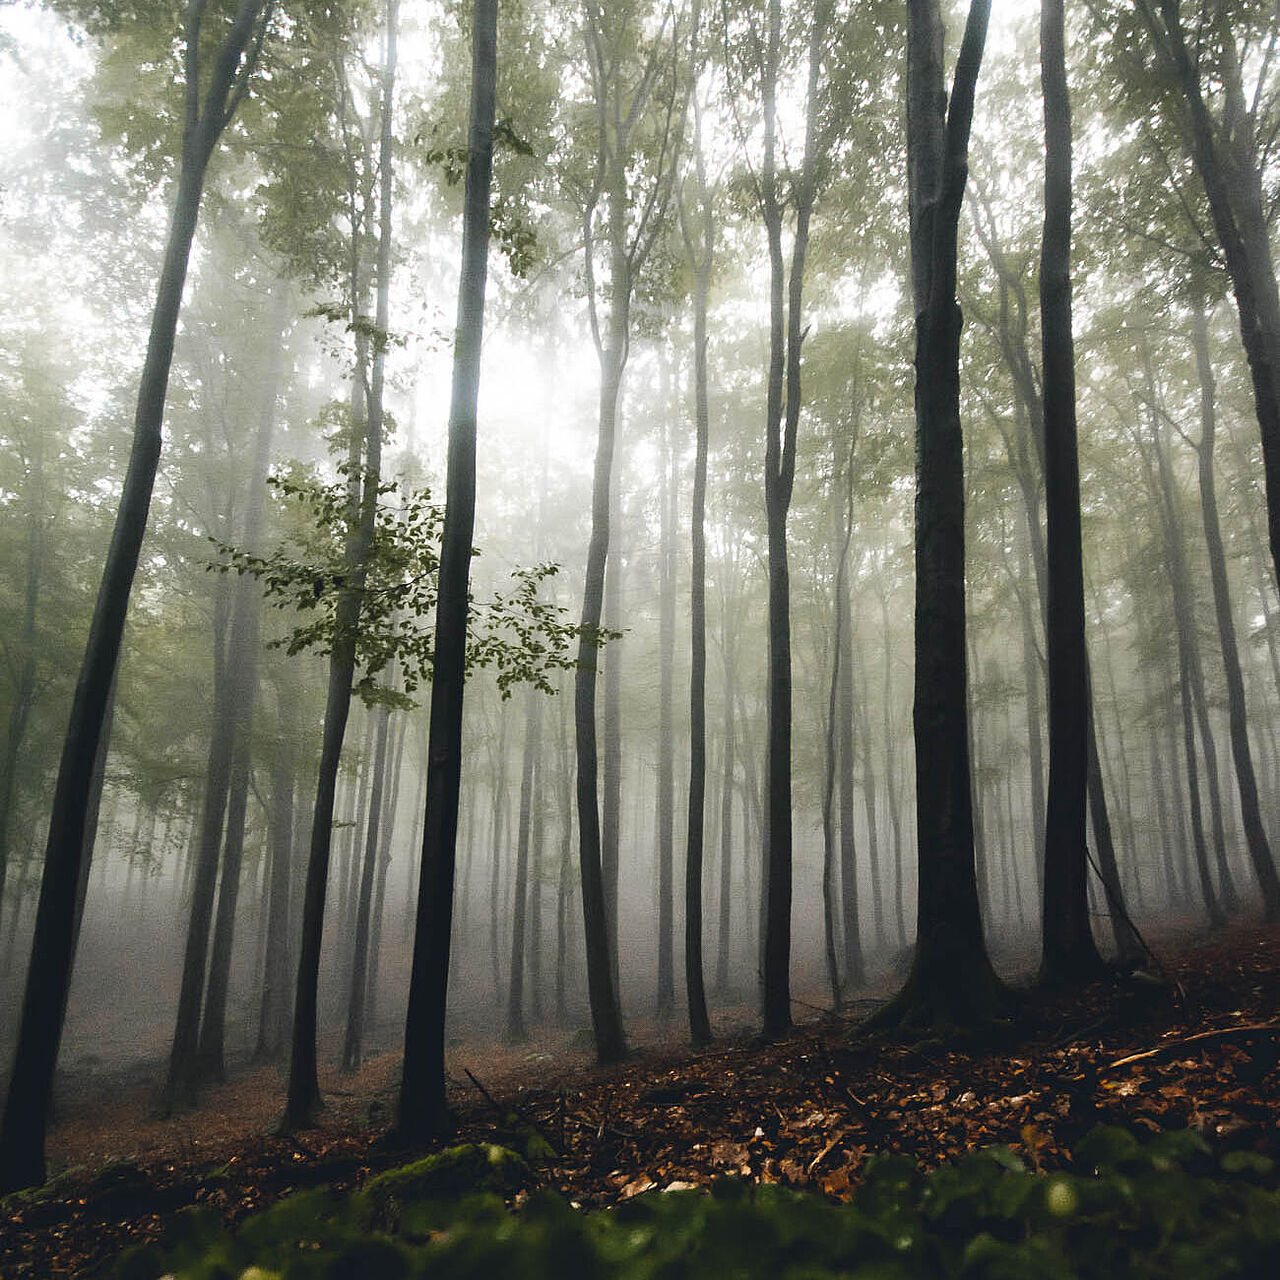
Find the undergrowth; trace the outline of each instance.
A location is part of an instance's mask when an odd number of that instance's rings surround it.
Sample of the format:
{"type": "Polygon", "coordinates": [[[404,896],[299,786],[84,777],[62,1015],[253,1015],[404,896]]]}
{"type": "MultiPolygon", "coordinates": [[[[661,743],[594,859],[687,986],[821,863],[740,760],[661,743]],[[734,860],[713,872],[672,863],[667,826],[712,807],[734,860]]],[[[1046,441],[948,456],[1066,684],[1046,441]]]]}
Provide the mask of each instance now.
{"type": "Polygon", "coordinates": [[[925,1174],[904,1156],[873,1157],[850,1203],[833,1203],[813,1193],[724,1179],[705,1191],[647,1192],[606,1211],[582,1212],[551,1191],[521,1192],[531,1178],[523,1159],[499,1146],[461,1146],[378,1177],[354,1194],[307,1191],[286,1198],[227,1233],[212,1211],[191,1211],[176,1218],[160,1246],[133,1251],[115,1264],[114,1280],[323,1280],[409,1280],[415,1278],[542,1280],[712,1280],[856,1278],[860,1280],[1024,1280],[1280,1276],[1280,1195],[1272,1161],[1253,1152],[1235,1151],[1216,1159],[1197,1133],[1171,1130],[1142,1143],[1125,1129],[1099,1127],[1077,1144],[1069,1171],[1036,1173],[1006,1148],[987,1148],[925,1174]]]}

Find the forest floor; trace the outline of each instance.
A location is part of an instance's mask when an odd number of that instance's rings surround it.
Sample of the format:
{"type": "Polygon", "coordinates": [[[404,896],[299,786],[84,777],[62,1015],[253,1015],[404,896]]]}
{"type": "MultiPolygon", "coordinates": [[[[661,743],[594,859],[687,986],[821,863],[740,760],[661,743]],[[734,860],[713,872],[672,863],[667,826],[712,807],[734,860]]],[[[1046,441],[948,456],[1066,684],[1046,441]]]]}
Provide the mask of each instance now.
{"type": "MultiPolygon", "coordinates": [[[[555,1153],[535,1162],[536,1178],[584,1205],[607,1205],[653,1187],[704,1183],[724,1174],[814,1188],[834,1197],[847,1197],[869,1152],[905,1151],[929,1167],[972,1147],[1004,1142],[1038,1168],[1064,1164],[1078,1138],[1100,1122],[1144,1130],[1194,1126],[1218,1149],[1242,1147],[1280,1158],[1280,928],[1240,927],[1228,934],[1182,942],[1158,934],[1156,948],[1173,983],[1104,982],[1071,996],[1027,1002],[1011,1023],[971,1041],[858,1040],[855,1025],[871,1006],[867,1001],[837,1015],[810,1015],[787,1040],[762,1046],[743,1031],[699,1053],[682,1046],[682,1024],[632,1029],[641,1050],[620,1067],[595,1068],[581,1044],[456,1045],[450,1067],[460,1140],[495,1141],[526,1149],[531,1125],[555,1153]]],[[[156,1114],[154,1086],[133,1073],[107,1072],[62,1083],[50,1162],[66,1171],[40,1192],[0,1203],[0,1277],[93,1275],[128,1245],[157,1238],[170,1215],[191,1205],[208,1205],[232,1223],[300,1186],[359,1186],[370,1174],[413,1157],[380,1143],[394,1104],[399,1055],[371,1058],[356,1076],[322,1078],[328,1105],[322,1126],[289,1139],[271,1134],[281,1106],[281,1076],[275,1068],[247,1068],[206,1094],[198,1110],[166,1119],[156,1114]]]]}

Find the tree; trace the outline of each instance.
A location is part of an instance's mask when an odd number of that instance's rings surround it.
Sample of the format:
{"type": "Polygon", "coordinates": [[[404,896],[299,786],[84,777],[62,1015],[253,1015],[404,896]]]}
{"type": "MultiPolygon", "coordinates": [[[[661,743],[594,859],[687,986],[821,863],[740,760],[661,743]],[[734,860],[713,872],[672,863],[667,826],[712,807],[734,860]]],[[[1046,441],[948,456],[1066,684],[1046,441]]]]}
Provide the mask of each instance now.
{"type": "MultiPolygon", "coordinates": [[[[1242,341],[1250,371],[1261,438],[1267,499],[1269,540],[1274,569],[1280,577],[1280,295],[1270,241],[1269,202],[1263,187],[1263,145],[1258,132],[1258,112],[1272,59],[1266,56],[1252,102],[1246,98],[1241,53],[1233,24],[1244,26],[1255,17],[1247,12],[1237,18],[1230,5],[1217,0],[1198,21],[1195,48],[1189,46],[1179,0],[1134,0],[1134,7],[1149,38],[1156,61],[1181,94],[1180,128],[1204,187],[1214,227],[1236,298],[1242,341]],[[1217,119],[1211,109],[1212,98],[1218,99],[1217,119]]],[[[1267,12],[1263,20],[1272,48],[1277,34],[1276,15],[1267,12]]]]}
{"type": "Polygon", "coordinates": [[[1257,783],[1248,733],[1246,703],[1215,487],[1213,454],[1217,423],[1214,376],[1209,346],[1208,321],[1203,302],[1198,298],[1193,307],[1193,345],[1200,391],[1201,436],[1197,448],[1199,488],[1219,641],[1226,680],[1230,739],[1246,842],[1263,900],[1266,920],[1273,921],[1280,917],[1280,882],[1260,811],[1257,783]]]}
{"type": "Polygon", "coordinates": [[[591,528],[584,582],[580,645],[575,686],[575,730],[577,753],[577,802],[587,975],[597,1057],[601,1063],[617,1062],[625,1055],[626,1045],[610,947],[599,806],[596,701],[598,655],[610,537],[610,506],[619,399],[631,341],[631,305],[638,280],[662,227],[674,179],[679,133],[676,116],[679,82],[676,63],[677,32],[667,33],[670,12],[664,14],[655,37],[646,41],[642,34],[645,15],[636,5],[583,5],[582,24],[595,125],[593,166],[582,195],[583,261],[591,330],[600,363],[599,424],[592,485],[591,528]],[[609,311],[602,321],[598,298],[596,244],[603,219],[609,311]]]}
{"type": "Polygon", "coordinates": [[[1046,641],[1048,668],[1049,772],[1044,850],[1043,939],[1040,979],[1048,983],[1086,981],[1101,972],[1101,960],[1093,939],[1088,907],[1088,862],[1086,824],[1090,698],[1085,632],[1084,583],[1077,446],[1071,273],[1071,107],[1066,75],[1063,0],[1041,0],[1041,58],[1045,130],[1045,196],[1040,278],[1047,573],[1046,641]]]}
{"type": "MultiPolygon", "coordinates": [[[[695,91],[693,98],[692,174],[695,188],[692,200],[687,200],[682,187],[678,208],[684,247],[694,271],[693,381],[695,456],[690,528],[692,558],[690,592],[691,661],[690,668],[690,763],[686,842],[685,896],[685,981],[691,1040],[696,1047],[710,1042],[711,1031],[706,1002],[703,962],[703,875],[706,808],[706,543],[705,520],[709,438],[707,343],[708,294],[715,249],[714,195],[708,184],[702,142],[701,103],[695,91]]],[[[700,10],[695,8],[693,22],[695,67],[700,10]]]]}
{"type": "Polygon", "coordinates": [[[447,1127],[444,1052],[459,797],[470,568],[475,505],[476,424],[488,249],[497,69],[497,0],[475,0],[472,22],[472,79],[464,202],[462,255],[449,427],[446,514],[441,546],[422,852],[413,957],[396,1128],[403,1140],[416,1140],[447,1127]]]}
{"type": "MultiPolygon", "coordinates": [[[[135,412],[133,446],[72,705],[56,783],[18,1049],[0,1131],[0,1193],[31,1185],[44,1180],[44,1137],[74,951],[76,904],[94,762],[118,657],[159,458],[166,391],[185,279],[208,166],[223,134],[250,87],[272,9],[264,0],[240,0],[228,10],[209,12],[205,4],[191,0],[182,28],[184,113],[182,147],[177,186],[135,412]]],[[[125,20],[116,9],[89,13],[107,33],[125,20]]]]}
{"type": "Polygon", "coordinates": [[[983,941],[975,867],[967,717],[964,577],[964,489],[959,387],[959,346],[962,318],[956,297],[957,231],[968,171],[968,140],[990,9],[989,0],[971,0],[948,109],[943,84],[943,26],[937,0],[910,0],[908,7],[907,118],[912,287],[916,313],[915,685],[914,724],[917,788],[918,918],[915,960],[905,988],[881,1016],[883,1020],[940,1024],[978,1022],[991,1016],[1001,992],[983,941]]]}

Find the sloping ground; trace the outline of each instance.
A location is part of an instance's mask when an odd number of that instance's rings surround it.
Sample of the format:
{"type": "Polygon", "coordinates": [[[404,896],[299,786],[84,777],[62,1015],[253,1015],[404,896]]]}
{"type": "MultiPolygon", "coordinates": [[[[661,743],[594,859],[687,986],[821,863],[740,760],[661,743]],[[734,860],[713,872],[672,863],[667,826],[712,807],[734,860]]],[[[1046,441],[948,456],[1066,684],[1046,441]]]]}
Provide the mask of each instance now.
{"type": "MultiPolygon", "coordinates": [[[[869,1153],[894,1150],[932,1166],[975,1147],[1004,1142],[1035,1167],[1057,1168],[1095,1124],[1120,1124],[1140,1132],[1191,1126],[1217,1151],[1241,1149],[1280,1157],[1280,1023],[1280,929],[1244,928],[1164,957],[1181,991],[1145,983],[1094,987],[1078,998],[1028,1006],[1014,1024],[966,1044],[857,1042],[853,1014],[811,1022],[786,1041],[761,1047],[744,1040],[695,1055],[672,1047],[656,1049],[608,1071],[540,1052],[459,1051],[456,1062],[478,1078],[457,1082],[460,1138],[506,1143],[531,1157],[539,1182],[585,1205],[610,1205],[651,1187],[705,1183],[727,1172],[757,1182],[811,1187],[844,1199],[858,1182],[869,1153]]],[[[211,1093],[200,1111],[169,1121],[145,1118],[146,1091],[107,1079],[66,1106],[53,1149],[80,1164],[36,1197],[5,1201],[0,1230],[0,1276],[84,1275],[129,1244],[156,1238],[173,1212],[198,1203],[233,1223],[292,1189],[326,1183],[349,1187],[409,1157],[377,1145],[394,1100],[395,1060],[387,1054],[352,1078],[333,1078],[326,1126],[294,1140],[264,1136],[280,1105],[279,1079],[272,1070],[249,1072],[211,1093]]]]}

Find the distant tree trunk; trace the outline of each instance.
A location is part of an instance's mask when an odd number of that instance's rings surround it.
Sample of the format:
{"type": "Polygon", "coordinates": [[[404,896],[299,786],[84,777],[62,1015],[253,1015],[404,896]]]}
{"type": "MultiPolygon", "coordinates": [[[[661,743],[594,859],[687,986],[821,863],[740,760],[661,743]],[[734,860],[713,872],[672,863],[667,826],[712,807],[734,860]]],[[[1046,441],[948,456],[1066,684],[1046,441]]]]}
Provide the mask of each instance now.
{"type": "Polygon", "coordinates": [[[289,921],[295,778],[291,757],[291,708],[281,705],[285,743],[278,745],[271,758],[270,782],[271,804],[269,839],[270,864],[267,932],[263,992],[255,1059],[274,1063],[283,1057],[289,1022],[288,983],[290,962],[289,921]]]}
{"type": "Polygon", "coordinates": [[[722,745],[723,761],[720,796],[720,875],[715,990],[722,994],[728,990],[731,952],[732,896],[733,802],[735,785],[736,737],[735,711],[736,696],[732,638],[726,634],[723,639],[724,665],[722,745]]]}
{"type": "Polygon", "coordinates": [[[500,875],[507,809],[506,769],[507,718],[503,716],[499,730],[497,754],[493,759],[494,770],[490,828],[491,834],[491,855],[489,905],[489,926],[495,1004],[501,1004],[501,965],[500,961],[501,941],[499,922],[501,895],[501,880],[500,875]]]}
{"type": "Polygon", "coordinates": [[[139,558],[160,451],[162,421],[178,318],[207,166],[248,85],[257,63],[253,42],[263,0],[242,0],[218,47],[202,98],[198,72],[203,5],[188,6],[183,34],[186,108],[178,183],[138,395],[130,459],[71,708],[54,791],[41,888],[15,1058],[0,1133],[0,1195],[44,1181],[44,1142],[54,1073],[74,955],[76,905],[81,881],[87,812],[96,754],[121,645],[130,592],[139,558]]]}
{"type": "Polygon", "coordinates": [[[944,117],[943,32],[938,0],[909,0],[907,115],[912,267],[917,326],[916,368],[917,486],[915,513],[916,583],[914,720],[917,782],[918,913],[916,957],[906,987],[884,1017],[931,1025],[983,1021],[991,1015],[1001,989],[985,950],[976,881],[967,722],[964,578],[964,505],[963,448],[959,409],[959,349],[961,315],[955,296],[958,222],[967,178],[967,152],[976,82],[985,42],[990,0],[971,0],[949,108],[944,117]]]}
{"type": "Polygon", "coordinates": [[[1045,170],[1044,220],[1040,271],[1048,584],[1045,626],[1048,672],[1049,772],[1046,814],[1040,983],[1078,985],[1100,975],[1103,965],[1093,938],[1088,906],[1088,862],[1086,824],[1088,763],[1088,692],[1070,264],[1072,189],[1071,113],[1065,61],[1064,0],[1041,0],[1041,72],[1044,104],[1045,170]]]}
{"type": "Polygon", "coordinates": [[[535,779],[536,764],[541,754],[542,694],[531,687],[526,698],[526,721],[522,761],[513,910],[513,921],[505,1036],[509,1042],[520,1043],[527,1038],[524,1014],[524,976],[526,953],[526,916],[529,893],[529,851],[535,786],[540,784],[540,777],[535,779]]]}
{"type": "MultiPolygon", "coordinates": [[[[880,852],[878,786],[872,751],[872,736],[870,720],[865,711],[856,720],[862,756],[863,799],[867,825],[867,843],[873,915],[878,950],[883,951],[888,944],[885,917],[885,884],[880,852]]],[[[852,623],[846,620],[846,654],[851,678],[856,669],[863,675],[860,665],[855,668],[851,643],[852,623]]],[[[851,722],[855,720],[853,708],[855,693],[852,678],[848,690],[848,713],[851,722]]],[[[852,780],[854,759],[851,745],[848,765],[842,772],[852,780]]],[[[865,692],[867,685],[863,682],[863,708],[869,707],[869,699],[865,692]]]]}
{"type": "Polygon", "coordinates": [[[892,669],[894,648],[891,640],[888,613],[887,595],[882,591],[880,598],[883,640],[882,648],[883,660],[883,730],[885,746],[885,779],[893,846],[894,874],[894,911],[898,948],[905,948],[907,944],[904,903],[904,879],[902,829],[898,786],[896,779],[896,736],[894,730],[892,712],[892,669]]]}
{"type": "Polygon", "coordinates": [[[342,1071],[350,1074],[359,1068],[362,1058],[369,965],[369,940],[375,878],[378,864],[390,737],[390,710],[386,705],[377,707],[373,771],[368,808],[367,824],[354,926],[346,1027],[342,1056],[342,1071]]]}
{"type": "Polygon", "coordinates": [[[239,735],[232,764],[221,879],[198,1054],[198,1078],[220,1081],[225,1080],[225,1024],[235,923],[242,868],[251,762],[251,746],[247,735],[239,735]]]}
{"type": "Polygon", "coordinates": [[[658,879],[658,949],[656,1011],[659,1017],[669,1017],[674,1008],[674,733],[673,723],[675,636],[675,517],[676,487],[672,469],[671,427],[664,413],[661,430],[659,497],[660,510],[659,589],[659,705],[657,750],[656,821],[658,879]]]}
{"type": "MultiPolygon", "coordinates": [[[[1148,359],[1147,380],[1152,420],[1152,450],[1156,463],[1154,479],[1160,521],[1164,536],[1174,610],[1181,688],[1185,683],[1190,711],[1199,730],[1209,799],[1213,850],[1219,881],[1214,901],[1225,917],[1233,913],[1239,904],[1226,860],[1226,841],[1217,764],[1216,745],[1209,718],[1195,616],[1194,590],[1187,558],[1179,499],[1161,425],[1156,416],[1154,381],[1148,359]]],[[[1198,793],[1192,797],[1194,830],[1198,797],[1198,793]]],[[[1205,899],[1211,919],[1216,912],[1205,899]]],[[[1189,761],[1189,774],[1194,762],[1189,761]]]]}
{"type": "Polygon", "coordinates": [[[392,764],[390,791],[381,825],[377,874],[371,927],[364,1026],[369,1029],[375,1028],[378,1015],[379,980],[387,881],[392,856],[391,845],[397,813],[405,743],[408,729],[408,716],[402,716],[392,764]]]}
{"type": "MultiPolygon", "coordinates": [[[[828,879],[825,858],[831,851],[831,787],[834,775],[838,776],[840,907],[845,981],[849,987],[857,987],[866,980],[859,917],[859,902],[854,832],[854,772],[855,766],[852,622],[849,598],[849,551],[852,538],[855,438],[849,445],[843,468],[836,459],[835,477],[843,470],[844,492],[833,505],[835,570],[834,575],[835,613],[831,686],[829,692],[828,721],[828,773],[824,799],[824,910],[828,879]]],[[[833,999],[838,1006],[842,994],[833,981],[833,999]]],[[[882,911],[876,914],[882,927],[882,911]]]]}
{"type": "Polygon", "coordinates": [[[405,1140],[416,1140],[447,1127],[444,1056],[460,778],[469,582],[475,507],[476,422],[489,233],[493,137],[497,71],[496,44],[497,0],[474,0],[472,80],[464,203],[462,260],[450,414],[446,512],[440,559],[421,872],[396,1131],[405,1140]]]}
{"type": "Polygon", "coordinates": [[[1280,883],[1262,819],[1248,732],[1243,678],[1240,664],[1224,549],[1215,492],[1213,454],[1216,427],[1215,386],[1208,340],[1208,326],[1203,304],[1198,299],[1193,312],[1193,341],[1200,387],[1201,438],[1198,448],[1198,477],[1217,625],[1226,681],[1231,746],[1243,823],[1248,849],[1264,904],[1266,921],[1272,922],[1280,917],[1280,883]]]}
{"type": "MultiPolygon", "coordinates": [[[[225,1079],[225,1020],[244,841],[251,762],[250,738],[256,701],[261,599],[259,583],[245,574],[234,581],[231,619],[225,661],[232,686],[227,713],[232,719],[233,753],[230,772],[222,873],[195,1073],[198,1078],[225,1079]]],[[[254,548],[261,537],[283,352],[284,331],[289,317],[290,297],[283,290],[276,302],[272,336],[263,383],[263,399],[245,503],[243,545],[254,548]]]]}
{"type": "Polygon", "coordinates": [[[558,805],[560,813],[560,843],[557,906],[555,985],[556,1019],[561,1026],[566,1025],[569,1018],[568,1000],[569,928],[572,888],[572,781],[567,719],[562,713],[559,718],[558,745],[558,805]]]}
{"type": "MultiPolygon", "coordinates": [[[[620,1001],[618,944],[622,765],[622,664],[626,637],[613,639],[605,656],[603,712],[601,722],[603,741],[601,780],[601,860],[611,976],[616,998],[620,1001]]],[[[622,605],[623,561],[621,550],[621,516],[616,477],[611,480],[610,515],[612,542],[606,564],[606,578],[604,588],[604,628],[617,632],[624,630],[622,605]]],[[[620,388],[620,384],[614,399],[615,422],[620,388]]]]}
{"type": "MultiPolygon", "coordinates": [[[[288,1131],[311,1123],[322,1104],[316,1066],[317,994],[337,776],[350,705],[357,655],[357,642],[368,563],[374,533],[381,471],[385,342],[376,342],[367,411],[363,473],[357,465],[349,479],[352,489],[344,584],[339,590],[330,663],[322,745],[306,877],[287,1100],[283,1126],[288,1131]]],[[[376,323],[379,333],[388,332],[387,289],[390,273],[393,117],[392,112],[397,52],[398,0],[387,0],[379,157],[380,180],[376,323]]],[[[353,278],[352,303],[359,297],[358,281],[353,278]]],[[[358,360],[357,378],[363,378],[363,364],[358,360]]]]}
{"type": "Polygon", "coordinates": [[[18,764],[36,696],[37,652],[36,626],[40,592],[46,517],[43,512],[43,446],[38,442],[29,475],[24,477],[25,498],[30,504],[27,521],[27,548],[22,620],[19,635],[20,660],[13,692],[5,738],[0,753],[0,911],[3,905],[10,851],[10,830],[18,764]]]}

